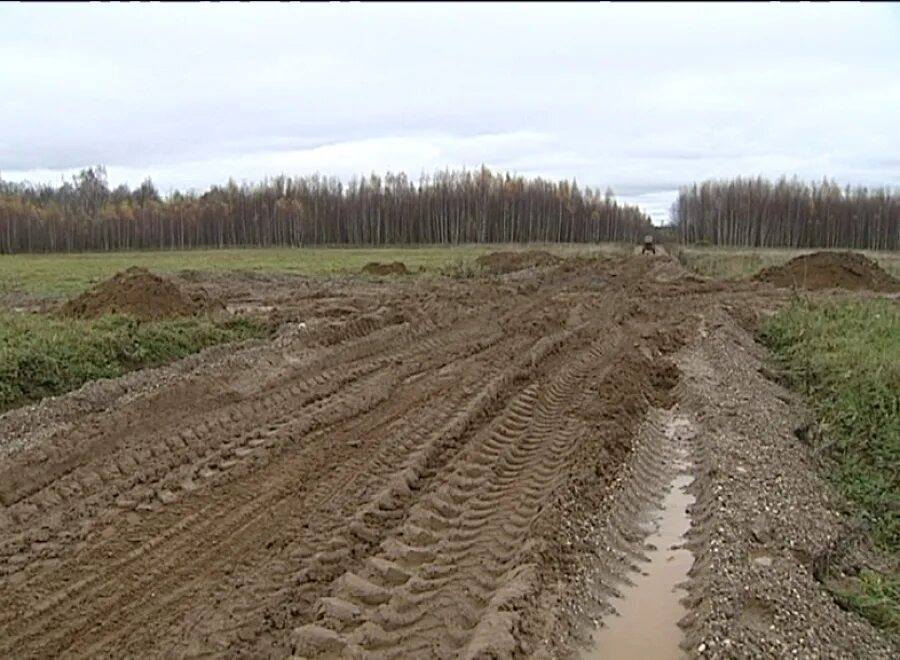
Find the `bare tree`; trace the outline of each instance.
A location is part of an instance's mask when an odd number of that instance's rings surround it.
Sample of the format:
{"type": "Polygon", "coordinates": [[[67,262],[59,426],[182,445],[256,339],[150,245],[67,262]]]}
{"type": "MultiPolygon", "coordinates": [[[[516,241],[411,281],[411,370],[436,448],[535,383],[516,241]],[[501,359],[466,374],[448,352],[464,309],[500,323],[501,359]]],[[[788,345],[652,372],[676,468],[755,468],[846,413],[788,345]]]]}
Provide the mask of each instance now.
{"type": "Polygon", "coordinates": [[[57,187],[0,182],[0,253],[87,250],[102,250],[318,244],[391,244],[560,241],[573,242],[608,241],[636,241],[651,223],[637,207],[619,204],[608,188],[605,195],[571,181],[553,182],[508,174],[498,175],[483,167],[476,172],[443,170],[413,183],[404,172],[353,178],[346,184],[333,177],[315,175],[297,178],[281,176],[253,185],[230,180],[223,186],[214,186],[202,194],[175,192],[164,200],[149,178],[131,193],[123,185],[110,192],[104,167],[89,168],[57,187]]]}
{"type": "Polygon", "coordinates": [[[702,184],[683,187],[670,212],[679,240],[686,243],[705,242],[716,245],[732,245],[750,247],[845,248],[893,250],[900,248],[900,205],[897,192],[883,188],[872,190],[862,187],[840,186],[826,179],[819,183],[806,184],[782,178],[775,183],[761,179],[749,180],[738,178],[732,181],[707,181],[702,184]]]}

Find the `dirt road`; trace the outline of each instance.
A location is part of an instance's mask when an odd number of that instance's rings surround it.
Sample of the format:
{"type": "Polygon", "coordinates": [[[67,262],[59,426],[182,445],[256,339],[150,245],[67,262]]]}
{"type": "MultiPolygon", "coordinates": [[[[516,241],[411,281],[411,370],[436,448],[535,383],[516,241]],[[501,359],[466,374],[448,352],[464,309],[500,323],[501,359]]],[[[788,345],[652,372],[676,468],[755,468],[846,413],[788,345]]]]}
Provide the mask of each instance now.
{"type": "Polygon", "coordinates": [[[750,549],[758,489],[772,458],[739,444],[740,436],[762,448],[791,433],[798,404],[759,375],[751,341],[735,319],[780,303],[789,294],[755,283],[724,285],[692,278],[667,256],[580,259],[488,278],[321,281],[230,284],[222,277],[204,282],[235,306],[275,305],[285,321],[278,339],[238,351],[216,350],[172,367],[126,377],[0,419],[0,657],[443,657],[562,657],[578,651],[615,588],[641,560],[642,533],[635,514],[663,495],[677,457],[654,418],[676,409],[697,429],[685,446],[694,463],[700,515],[692,515],[695,562],[685,629],[685,653],[729,658],[736,644],[759,658],[800,648],[799,657],[839,657],[865,648],[871,657],[891,657],[891,643],[823,597],[803,562],[838,528],[799,445],[780,449],[779,487],[807,508],[767,514],[768,541],[750,549]],[[744,480],[729,485],[728,507],[717,506],[731,451],[741,450],[744,480]],[[743,586],[770,582],[771,590],[744,600],[743,586]],[[774,557],[776,571],[759,570],[759,554],[774,557]]]}

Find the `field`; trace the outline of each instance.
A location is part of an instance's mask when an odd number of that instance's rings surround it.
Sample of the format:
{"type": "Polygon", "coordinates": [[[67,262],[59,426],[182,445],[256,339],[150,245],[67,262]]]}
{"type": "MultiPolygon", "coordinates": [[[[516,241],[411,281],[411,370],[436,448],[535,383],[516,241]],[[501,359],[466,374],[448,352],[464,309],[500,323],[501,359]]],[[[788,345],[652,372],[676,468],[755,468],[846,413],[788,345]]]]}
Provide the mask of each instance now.
{"type": "Polygon", "coordinates": [[[1,258],[5,364],[27,353],[41,375],[39,356],[52,355],[58,364],[75,351],[89,382],[54,385],[47,393],[72,392],[0,415],[0,656],[505,658],[633,657],[615,632],[650,645],[640,652],[697,657],[896,657],[896,523],[897,373],[888,366],[897,345],[897,294],[874,291],[802,291],[735,277],[786,255],[736,256],[737,266],[721,253],[641,256],[630,246],[548,248],[552,255],[487,248],[245,250],[1,258]],[[221,300],[223,310],[194,317],[139,322],[125,315],[65,320],[50,309],[57,302],[135,264],[163,274],[182,291],[221,300]],[[404,261],[410,275],[374,276],[358,272],[368,262],[404,261]],[[181,351],[147,353],[129,362],[121,347],[169,346],[179,337],[181,351]],[[664,536],[668,515],[685,524],[686,535],[664,536]],[[630,617],[630,602],[663,604],[630,617]],[[668,504],[675,494],[691,504],[668,504]]]}
{"type": "MultiPolygon", "coordinates": [[[[356,273],[367,263],[401,261],[412,271],[438,272],[455,264],[470,262],[479,256],[494,251],[489,245],[462,245],[453,247],[405,247],[359,248],[336,247],[200,250],[179,251],[25,255],[8,255],[0,258],[0,295],[67,296],[81,292],[91,284],[132,266],[144,267],[159,273],[175,273],[181,271],[282,273],[311,276],[356,273]]],[[[608,253],[627,251],[628,247],[614,244],[591,245],[550,245],[532,244],[527,249],[542,249],[561,254],[608,253]]]]}

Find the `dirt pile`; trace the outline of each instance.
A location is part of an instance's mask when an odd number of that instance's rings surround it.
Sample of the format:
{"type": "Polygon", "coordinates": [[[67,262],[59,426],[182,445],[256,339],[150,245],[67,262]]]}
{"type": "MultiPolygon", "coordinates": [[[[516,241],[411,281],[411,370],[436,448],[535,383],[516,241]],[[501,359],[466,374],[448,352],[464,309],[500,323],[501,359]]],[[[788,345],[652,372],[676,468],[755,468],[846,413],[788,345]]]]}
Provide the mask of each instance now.
{"type": "Polygon", "coordinates": [[[531,250],[522,252],[496,252],[481,256],[476,259],[476,264],[486,271],[493,274],[502,274],[530,268],[556,265],[561,262],[561,258],[541,250],[531,250]]]}
{"type": "Polygon", "coordinates": [[[818,252],[797,257],[780,266],[769,267],[758,273],[753,279],[783,287],[797,287],[814,290],[836,288],[879,291],[900,291],[900,282],[882,269],[876,261],[854,252],[818,252]]]}
{"type": "Polygon", "coordinates": [[[389,263],[371,262],[365,265],[362,269],[362,273],[377,275],[406,275],[410,273],[403,262],[393,262],[389,263]]]}
{"type": "Polygon", "coordinates": [[[107,313],[127,314],[142,320],[154,320],[179,316],[190,316],[216,309],[224,309],[221,302],[210,298],[202,290],[188,292],[170,281],[139,267],[131,267],[78,296],[64,303],[60,309],[61,315],[78,318],[95,318],[107,313]]]}

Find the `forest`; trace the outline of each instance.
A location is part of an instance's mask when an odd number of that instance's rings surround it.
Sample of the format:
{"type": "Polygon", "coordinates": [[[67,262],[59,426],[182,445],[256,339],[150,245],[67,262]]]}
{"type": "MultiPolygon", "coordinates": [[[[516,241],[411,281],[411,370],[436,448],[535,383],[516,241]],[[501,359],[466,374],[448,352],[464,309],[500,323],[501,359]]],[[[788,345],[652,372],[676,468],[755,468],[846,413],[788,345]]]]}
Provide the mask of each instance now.
{"type": "Polygon", "coordinates": [[[873,190],[862,187],[840,187],[837,183],[825,180],[820,183],[804,183],[783,178],[775,183],[761,179],[737,179],[730,181],[710,181],[682,188],[671,212],[679,242],[750,247],[836,248],[891,250],[900,249],[900,193],[882,188],[873,190]]]}
{"type": "Polygon", "coordinates": [[[230,182],[202,193],[174,192],[164,199],[149,178],[133,191],[124,184],[110,190],[104,166],[88,168],[58,186],[0,182],[0,254],[19,253],[250,246],[437,244],[512,242],[576,242],[635,241],[650,228],[650,219],[636,207],[618,203],[611,192],[580,188],[577,183],[496,174],[484,167],[474,171],[441,171],[412,182],[404,173],[357,177],[345,183],[337,178],[317,175],[295,178],[280,176],[254,184],[230,182]]]}
{"type": "MultiPolygon", "coordinates": [[[[317,174],[303,177],[278,176],[259,183],[237,183],[232,180],[201,193],[175,191],[164,198],[149,178],[133,190],[124,184],[111,189],[104,166],[90,167],[57,186],[0,181],[0,254],[39,252],[112,251],[143,249],[186,249],[198,247],[500,243],[519,242],[636,242],[651,229],[650,219],[638,207],[617,202],[612,192],[579,187],[576,181],[555,181],[494,173],[485,167],[472,171],[441,171],[414,181],[402,173],[356,177],[346,182],[317,174]]],[[[671,209],[672,229],[658,234],[674,235],[680,243],[755,247],[838,248],[894,250],[900,248],[900,196],[895,190],[842,187],[832,181],[812,182],[737,178],[729,181],[708,181],[683,187],[671,209]]]]}

